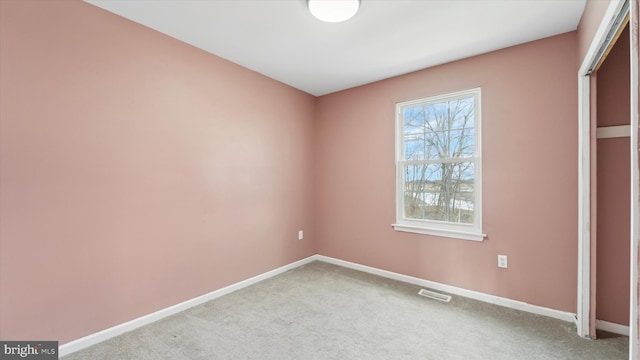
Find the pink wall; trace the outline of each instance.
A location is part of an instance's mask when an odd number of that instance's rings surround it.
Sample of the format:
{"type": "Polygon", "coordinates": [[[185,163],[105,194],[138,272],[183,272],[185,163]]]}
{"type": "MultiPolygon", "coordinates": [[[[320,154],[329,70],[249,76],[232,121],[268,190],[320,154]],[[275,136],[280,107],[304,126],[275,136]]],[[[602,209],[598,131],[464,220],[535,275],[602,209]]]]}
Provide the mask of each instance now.
{"type": "Polygon", "coordinates": [[[630,100],[629,96],[630,80],[630,64],[629,27],[626,26],[606,58],[597,72],[598,81],[597,104],[597,127],[607,126],[626,125],[630,124],[630,100]]]}
{"type": "Polygon", "coordinates": [[[578,43],[578,54],[577,58],[579,67],[581,65],[596,32],[609,5],[610,0],[587,0],[584,11],[579,24],[577,33],[578,43]]]}
{"type": "Polygon", "coordinates": [[[67,342],[291,262],[318,253],[453,285],[566,311],[575,311],[577,255],[577,129],[576,58],[580,62],[609,1],[589,1],[578,32],[549,38],[315,99],[308,95],[79,1],[50,0],[45,2],[2,0],[0,4],[0,322],[0,339],[54,339],[67,342]],[[394,106],[396,102],[479,86],[483,88],[484,229],[490,238],[481,243],[394,232],[394,106]],[[497,253],[509,255],[509,270],[497,269],[497,253]],[[297,241],[298,229],[305,230],[305,241],[297,241]]]}
{"type": "Polygon", "coordinates": [[[313,224],[313,114],[316,100],[311,96],[80,1],[1,1],[0,6],[0,239],[0,337],[4,339],[53,339],[64,343],[281,266],[316,253],[313,224]],[[297,241],[297,230],[305,230],[305,241],[297,241]]]}
{"type": "MultiPolygon", "coordinates": [[[[597,139],[597,213],[596,312],[597,319],[625,325],[629,325],[630,273],[630,214],[629,210],[630,188],[630,138],[597,139]]],[[[598,127],[629,124],[630,116],[630,66],[629,28],[626,27],[597,73],[597,121],[598,127]]]]}
{"type": "Polygon", "coordinates": [[[576,74],[577,34],[572,32],[321,97],[317,106],[317,224],[318,249],[321,254],[464,288],[566,311],[576,312],[577,260],[577,96],[576,74]],[[483,197],[483,227],[489,238],[482,243],[397,232],[390,227],[395,220],[394,105],[398,102],[475,87],[482,87],[483,197]],[[509,270],[497,269],[497,254],[509,255],[509,270]]]}

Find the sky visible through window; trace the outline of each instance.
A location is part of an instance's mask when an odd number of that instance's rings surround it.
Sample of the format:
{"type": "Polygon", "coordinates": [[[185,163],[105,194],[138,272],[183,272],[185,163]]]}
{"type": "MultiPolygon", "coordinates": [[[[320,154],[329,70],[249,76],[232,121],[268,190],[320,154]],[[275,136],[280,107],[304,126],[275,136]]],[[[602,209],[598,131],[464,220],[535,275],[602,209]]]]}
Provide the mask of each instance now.
{"type": "Polygon", "coordinates": [[[407,218],[463,223],[473,223],[474,198],[475,130],[475,97],[469,95],[437,102],[427,102],[403,108],[403,153],[405,205],[404,212],[407,218]]]}

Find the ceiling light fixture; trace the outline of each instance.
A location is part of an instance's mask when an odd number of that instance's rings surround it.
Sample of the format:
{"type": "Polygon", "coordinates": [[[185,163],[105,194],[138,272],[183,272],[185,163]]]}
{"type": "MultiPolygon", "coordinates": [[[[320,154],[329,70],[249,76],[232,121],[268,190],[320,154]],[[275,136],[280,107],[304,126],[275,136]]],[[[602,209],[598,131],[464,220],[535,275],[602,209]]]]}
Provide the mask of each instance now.
{"type": "Polygon", "coordinates": [[[360,0],[307,0],[307,5],[312,15],[322,21],[335,23],[338,22],[342,22],[348,20],[356,14],[360,5],[360,0]]]}

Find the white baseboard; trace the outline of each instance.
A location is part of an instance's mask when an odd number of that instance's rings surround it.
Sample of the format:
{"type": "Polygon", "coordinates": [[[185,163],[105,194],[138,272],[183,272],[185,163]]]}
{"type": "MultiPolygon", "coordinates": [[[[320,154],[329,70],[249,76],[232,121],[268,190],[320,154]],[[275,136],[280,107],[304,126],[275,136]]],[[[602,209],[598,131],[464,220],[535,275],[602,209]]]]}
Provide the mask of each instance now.
{"type": "Polygon", "coordinates": [[[514,309],[526,312],[545,316],[569,322],[575,323],[576,319],[576,315],[571,313],[534,305],[519,301],[487,294],[435,282],[414,277],[379,269],[359,264],[320,255],[315,255],[316,259],[322,261],[388,278],[409,283],[427,288],[436,290],[473,299],[514,309]]]}
{"type": "Polygon", "coordinates": [[[601,320],[596,320],[596,328],[600,330],[606,331],[612,333],[618,334],[620,335],[629,336],[629,326],[619,324],[601,320]]]}
{"type": "Polygon", "coordinates": [[[238,290],[280,274],[318,259],[315,255],[278,268],[228,286],[197,297],[140,317],[101,331],[72,341],[59,346],[59,356],[61,357],[88,347],[149,324],[188,309],[238,290]]]}
{"type": "MultiPolygon", "coordinates": [[[[280,274],[295,268],[317,260],[344,267],[436,290],[514,309],[558,319],[569,322],[575,322],[575,314],[529,304],[523,302],[482,293],[409,276],[321,255],[314,255],[228,286],[132,320],[61,345],[59,349],[59,357],[64,356],[136,329],[188,309],[280,274]]],[[[610,328],[620,329],[621,325],[606,323],[603,330],[618,333],[610,328]]]]}

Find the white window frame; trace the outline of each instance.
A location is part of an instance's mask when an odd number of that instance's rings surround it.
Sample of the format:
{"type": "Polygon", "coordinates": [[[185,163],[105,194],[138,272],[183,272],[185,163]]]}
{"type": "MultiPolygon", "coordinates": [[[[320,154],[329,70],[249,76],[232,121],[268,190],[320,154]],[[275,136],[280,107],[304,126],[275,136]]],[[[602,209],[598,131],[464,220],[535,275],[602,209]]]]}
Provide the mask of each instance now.
{"type": "Polygon", "coordinates": [[[396,223],[392,225],[396,231],[400,231],[475,241],[483,241],[487,234],[482,234],[482,201],[481,126],[481,88],[475,88],[461,91],[398,103],[396,105],[395,143],[396,163],[396,223]],[[430,103],[438,103],[462,97],[468,97],[475,96],[475,116],[474,120],[475,130],[475,156],[469,159],[474,162],[474,219],[473,224],[462,224],[440,221],[412,219],[404,217],[404,128],[403,109],[418,105],[430,103]]]}

